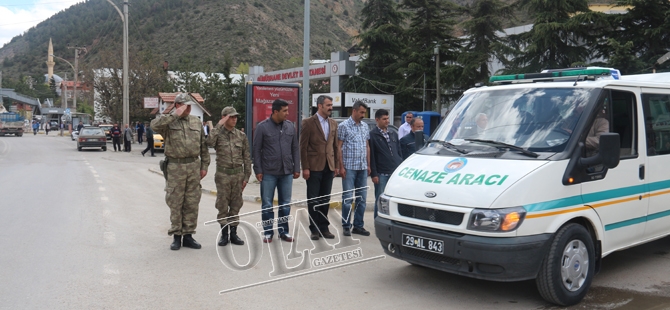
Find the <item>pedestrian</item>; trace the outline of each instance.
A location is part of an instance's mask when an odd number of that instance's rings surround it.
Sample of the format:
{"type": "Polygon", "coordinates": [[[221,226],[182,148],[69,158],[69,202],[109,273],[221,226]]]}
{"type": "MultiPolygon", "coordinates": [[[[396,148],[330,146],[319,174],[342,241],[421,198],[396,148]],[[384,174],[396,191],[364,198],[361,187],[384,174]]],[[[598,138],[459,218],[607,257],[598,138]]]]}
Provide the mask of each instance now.
{"type": "Polygon", "coordinates": [[[281,239],[287,242],[294,242],[289,232],[288,217],[290,213],[290,204],[293,180],[300,176],[300,156],[296,129],[293,123],[286,119],[288,115],[288,102],[277,98],[272,104],[272,116],[259,123],[256,128],[253,141],[253,150],[254,170],[257,178],[261,183],[262,217],[264,232],[263,242],[270,243],[274,235],[273,226],[274,214],[273,207],[274,193],[276,188],[278,193],[278,231],[281,239]]]}
{"type": "Polygon", "coordinates": [[[399,139],[401,139],[410,132],[411,132],[411,128],[410,123],[414,117],[413,112],[409,111],[408,111],[405,116],[405,122],[399,127],[398,131],[398,135],[399,139]]]}
{"type": "Polygon", "coordinates": [[[146,127],[146,135],[147,147],[141,152],[143,157],[148,151],[150,151],[151,157],[155,157],[154,152],[154,137],[153,139],[154,132],[151,127],[148,124],[146,127]]]}
{"type": "Polygon", "coordinates": [[[78,127],[77,125],[77,130],[79,133],[84,126],[82,122],[79,122],[78,127]]]}
{"type": "Polygon", "coordinates": [[[365,236],[369,236],[370,232],[364,229],[364,215],[366,207],[367,189],[367,176],[371,173],[370,162],[369,131],[368,125],[362,122],[369,107],[360,100],[355,102],[352,108],[352,115],[346,120],[339,124],[338,129],[338,151],[340,162],[340,174],[342,178],[343,195],[342,196],[342,217],[343,235],[349,236],[353,233],[365,236]],[[354,209],[354,213],[352,213],[352,205],[354,209]],[[352,227],[352,217],[354,218],[352,227]]]}
{"type": "Polygon", "coordinates": [[[210,127],[209,124],[205,121],[203,121],[203,127],[204,133],[206,138],[208,138],[211,130],[210,131],[210,127]]]}
{"type": "Polygon", "coordinates": [[[399,139],[397,134],[388,130],[388,126],[390,122],[388,110],[380,109],[375,112],[375,118],[377,126],[370,131],[370,149],[371,177],[375,190],[375,196],[374,217],[377,217],[378,206],[377,202],[380,195],[382,194],[391,175],[394,171],[402,162],[399,139]]]}
{"type": "Polygon", "coordinates": [[[200,250],[201,246],[192,236],[196,231],[199,204],[201,197],[201,191],[200,180],[206,176],[210,161],[210,157],[200,122],[196,116],[190,115],[191,106],[195,104],[187,93],[179,93],[174,100],[175,113],[152,120],[151,127],[164,137],[165,153],[167,163],[166,188],[166,202],[170,209],[171,227],[168,231],[168,235],[172,235],[174,239],[171,245],[170,250],[180,250],[183,237],[183,246],[200,250]]]}
{"type": "Polygon", "coordinates": [[[251,174],[251,161],[249,144],[245,134],[235,128],[239,115],[231,105],[222,109],[222,117],[212,131],[207,139],[207,145],[216,149],[216,168],[215,181],[217,189],[217,197],[215,206],[218,211],[217,220],[218,218],[223,233],[217,245],[226,246],[229,242],[236,245],[244,245],[244,241],[237,234],[239,219],[238,215],[243,203],[242,195],[251,174]]]}
{"type": "Polygon", "coordinates": [[[138,144],[140,145],[142,144],[145,131],[145,127],[143,123],[142,122],[138,122],[137,129],[137,134],[138,144]]]}
{"type": "Polygon", "coordinates": [[[128,124],[125,124],[125,128],[123,137],[124,139],[124,151],[126,152],[130,152],[131,150],[131,143],[133,135],[133,134],[128,124]]]}
{"type": "Polygon", "coordinates": [[[424,124],[423,119],[417,118],[410,121],[411,129],[411,133],[400,139],[400,144],[401,152],[403,160],[407,159],[410,156],[423,146],[425,142],[429,140],[429,136],[423,132],[424,128],[424,124]],[[417,136],[423,140],[416,140],[417,136]]]}
{"type": "Polygon", "coordinates": [[[39,129],[39,124],[38,122],[34,120],[32,126],[32,130],[33,128],[34,135],[36,135],[39,129]]]}
{"type": "Polygon", "coordinates": [[[306,181],[308,213],[310,218],[311,240],[317,240],[321,237],[331,239],[335,237],[329,230],[330,223],[328,219],[329,203],[334,175],[339,169],[339,160],[337,152],[337,122],[331,118],[333,105],[331,97],[322,95],[317,98],[317,113],[311,117],[302,121],[300,140],[300,154],[303,177],[306,181]]]}
{"type": "Polygon", "coordinates": [[[64,128],[64,124],[61,122],[59,126],[60,130],[60,136],[63,136],[64,128]]]}
{"type": "Polygon", "coordinates": [[[49,132],[51,127],[50,124],[50,122],[47,122],[45,125],[45,132],[47,136],[49,132]]]}
{"type": "Polygon", "coordinates": [[[116,153],[117,149],[117,144],[118,146],[118,151],[121,151],[121,144],[120,142],[122,133],[120,127],[115,123],[113,127],[110,130],[110,136],[111,134],[114,150],[116,153]]]}

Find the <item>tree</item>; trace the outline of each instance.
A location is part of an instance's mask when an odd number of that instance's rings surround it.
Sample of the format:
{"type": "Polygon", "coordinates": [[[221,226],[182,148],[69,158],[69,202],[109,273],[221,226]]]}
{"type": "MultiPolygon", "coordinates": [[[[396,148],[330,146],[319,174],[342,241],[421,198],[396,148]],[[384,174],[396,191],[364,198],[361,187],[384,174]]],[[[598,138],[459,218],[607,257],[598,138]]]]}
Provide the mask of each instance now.
{"type": "Polygon", "coordinates": [[[489,64],[494,58],[503,59],[506,50],[505,39],[501,38],[498,33],[503,31],[503,25],[505,21],[514,18],[514,12],[513,7],[500,0],[477,0],[471,5],[466,7],[465,11],[470,15],[471,19],[462,24],[464,30],[468,36],[466,43],[458,57],[458,62],[461,66],[461,81],[458,86],[462,89],[466,89],[471,87],[478,83],[486,83],[491,73],[489,70],[489,64]]]}
{"type": "MultiPolygon", "coordinates": [[[[608,61],[608,65],[618,68],[624,73],[639,73],[643,71],[651,71],[658,59],[670,50],[670,2],[665,0],[618,0],[617,5],[631,7],[626,14],[614,14],[609,17],[612,27],[612,32],[607,36],[615,41],[606,40],[607,44],[603,45],[601,49],[601,55],[605,57],[613,54],[615,58],[608,61]],[[637,61],[632,61],[627,57],[622,58],[622,48],[627,50],[637,61]]],[[[670,63],[665,63],[659,68],[670,68],[670,63]]]]}
{"type": "Polygon", "coordinates": [[[394,0],[369,0],[361,11],[363,31],[355,38],[360,40],[359,45],[364,56],[359,63],[357,69],[359,73],[358,78],[362,80],[349,79],[346,88],[356,87],[356,91],[367,93],[384,93],[393,92],[395,87],[391,83],[399,82],[402,78],[400,74],[391,70],[390,66],[398,62],[401,55],[397,52],[405,49],[403,24],[408,17],[407,13],[399,11],[394,0]],[[359,82],[358,88],[352,83],[359,82]]]}
{"type": "Polygon", "coordinates": [[[511,47],[518,52],[512,54],[512,61],[504,61],[507,73],[532,72],[538,72],[543,69],[550,68],[562,68],[571,67],[574,63],[587,62],[594,54],[593,48],[597,39],[594,34],[599,32],[607,27],[606,17],[602,13],[590,11],[587,0],[520,0],[518,3],[520,7],[527,9],[530,15],[534,17],[534,25],[530,31],[516,35],[509,36],[512,43],[511,47]]]}
{"type": "MultiPolygon", "coordinates": [[[[401,6],[411,12],[410,24],[406,32],[407,45],[402,52],[402,57],[396,65],[392,66],[396,73],[402,74],[404,78],[399,83],[400,89],[409,88],[419,85],[424,79],[429,88],[434,89],[436,72],[433,48],[439,45],[440,60],[442,63],[457,60],[457,55],[460,50],[460,40],[452,35],[455,19],[460,13],[460,7],[451,1],[443,0],[404,0],[401,6]]],[[[432,92],[428,92],[426,98],[426,110],[433,110],[432,105],[433,96],[432,92]]],[[[445,76],[441,85],[452,85],[454,81],[451,77],[445,76]]]]}
{"type": "Polygon", "coordinates": [[[57,98],[58,96],[56,83],[54,77],[51,77],[49,81],[49,87],[51,91],[54,98],[57,98]]]}

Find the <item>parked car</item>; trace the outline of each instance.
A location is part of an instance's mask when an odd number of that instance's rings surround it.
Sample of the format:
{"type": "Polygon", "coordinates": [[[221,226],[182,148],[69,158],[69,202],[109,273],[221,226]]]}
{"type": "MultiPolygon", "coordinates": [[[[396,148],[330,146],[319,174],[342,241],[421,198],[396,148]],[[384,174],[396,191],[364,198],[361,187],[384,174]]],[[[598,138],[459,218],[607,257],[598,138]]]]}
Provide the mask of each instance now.
{"type": "Polygon", "coordinates": [[[103,129],[105,133],[106,137],[107,140],[111,140],[111,128],[114,126],[110,124],[101,124],[103,125],[99,125],[99,128],[103,129]]]}
{"type": "Polygon", "coordinates": [[[157,150],[164,150],[164,140],[162,136],[163,135],[157,134],[156,133],[153,135],[154,139],[154,149],[157,150]]]}
{"type": "Polygon", "coordinates": [[[84,127],[78,135],[77,140],[77,148],[79,152],[84,148],[100,148],[104,151],[107,150],[105,134],[101,128],[97,127],[84,127]]]}
{"type": "MultiPolygon", "coordinates": [[[[370,130],[374,129],[376,127],[376,123],[375,119],[365,118],[361,120],[368,125],[370,130]]],[[[348,119],[350,117],[333,117],[333,121],[334,119],[338,124],[348,119]]],[[[388,125],[388,130],[391,132],[395,132],[397,135],[398,131],[398,128],[391,124],[388,125]]]]}

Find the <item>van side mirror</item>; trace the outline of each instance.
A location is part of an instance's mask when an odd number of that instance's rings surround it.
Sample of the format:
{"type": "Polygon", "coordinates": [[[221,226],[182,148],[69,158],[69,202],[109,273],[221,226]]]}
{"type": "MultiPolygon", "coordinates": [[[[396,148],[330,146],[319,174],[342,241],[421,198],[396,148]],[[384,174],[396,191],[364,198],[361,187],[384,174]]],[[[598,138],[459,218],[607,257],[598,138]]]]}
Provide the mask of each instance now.
{"type": "Polygon", "coordinates": [[[602,160],[603,165],[609,168],[614,168],[618,166],[620,159],[620,138],[618,133],[605,133],[600,136],[600,147],[599,154],[602,160]]]}

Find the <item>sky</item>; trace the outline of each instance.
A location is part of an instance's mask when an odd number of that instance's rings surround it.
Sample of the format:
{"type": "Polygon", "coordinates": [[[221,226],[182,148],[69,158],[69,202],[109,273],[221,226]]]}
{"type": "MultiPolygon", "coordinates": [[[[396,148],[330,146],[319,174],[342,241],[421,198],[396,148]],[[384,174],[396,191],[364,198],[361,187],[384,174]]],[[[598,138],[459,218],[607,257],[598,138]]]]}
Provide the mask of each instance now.
{"type": "Polygon", "coordinates": [[[60,11],[68,8],[77,3],[84,2],[84,0],[0,0],[0,47],[4,46],[4,44],[10,42],[12,38],[25,32],[32,27],[54,15],[60,11]]]}

